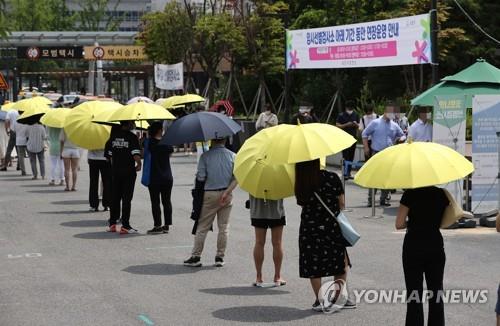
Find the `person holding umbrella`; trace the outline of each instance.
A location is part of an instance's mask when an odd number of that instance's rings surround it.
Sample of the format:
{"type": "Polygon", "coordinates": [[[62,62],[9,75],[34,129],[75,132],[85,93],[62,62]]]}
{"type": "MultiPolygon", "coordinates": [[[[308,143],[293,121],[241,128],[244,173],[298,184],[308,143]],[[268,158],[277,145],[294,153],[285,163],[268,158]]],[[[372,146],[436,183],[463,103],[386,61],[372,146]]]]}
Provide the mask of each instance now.
{"type": "Polygon", "coordinates": [[[149,136],[144,142],[144,166],[141,183],[148,187],[150,196],[154,225],[152,229],[147,231],[148,234],[155,234],[168,233],[170,225],[172,225],[172,212],[171,195],[173,184],[173,178],[170,163],[170,156],[173,152],[173,147],[169,145],[160,145],[159,143],[163,134],[163,123],[156,121],[151,124],[148,131],[149,136]],[[164,211],[164,224],[162,227],[160,201],[162,203],[164,211]]]}
{"type": "Polygon", "coordinates": [[[463,212],[448,192],[435,186],[464,178],[475,170],[473,164],[459,153],[446,146],[430,142],[410,142],[393,146],[374,156],[356,173],[355,183],[364,187],[384,189],[402,188],[407,189],[402,196],[395,224],[396,230],[407,229],[403,245],[402,261],[407,292],[406,326],[424,326],[423,302],[429,301],[428,325],[445,325],[444,306],[442,298],[444,269],[446,260],[443,239],[439,228],[447,228],[463,216],[463,212]],[[424,276],[429,293],[429,297],[423,297],[423,284],[424,276]]]}
{"type": "Polygon", "coordinates": [[[133,196],[137,172],[141,171],[142,166],[141,157],[141,150],[138,138],[132,131],[136,128],[134,121],[120,121],[121,128],[112,132],[106,147],[106,156],[111,159],[112,173],[112,197],[110,211],[110,215],[108,232],[117,232],[116,225],[121,213],[122,226],[120,230],[120,234],[134,234],[139,232],[130,226],[130,221],[131,203],[133,196]]]}
{"type": "Polygon", "coordinates": [[[40,166],[40,174],[43,181],[45,178],[45,142],[47,139],[46,131],[44,127],[38,122],[28,127],[28,131],[27,150],[29,154],[30,162],[33,175],[32,179],[35,180],[38,178],[38,174],[36,162],[37,158],[40,166]]]}
{"type": "Polygon", "coordinates": [[[197,181],[204,182],[204,191],[203,202],[195,236],[191,257],[184,261],[184,266],[197,267],[202,267],[201,256],[203,250],[205,240],[208,232],[211,228],[216,216],[218,229],[217,248],[215,259],[215,267],[221,267],[225,264],[224,259],[227,243],[230,213],[232,208],[231,202],[232,196],[230,192],[236,185],[236,180],[234,179],[233,172],[235,153],[225,148],[226,138],[218,138],[213,140],[210,150],[202,155],[199,162],[196,177],[197,181]]]}

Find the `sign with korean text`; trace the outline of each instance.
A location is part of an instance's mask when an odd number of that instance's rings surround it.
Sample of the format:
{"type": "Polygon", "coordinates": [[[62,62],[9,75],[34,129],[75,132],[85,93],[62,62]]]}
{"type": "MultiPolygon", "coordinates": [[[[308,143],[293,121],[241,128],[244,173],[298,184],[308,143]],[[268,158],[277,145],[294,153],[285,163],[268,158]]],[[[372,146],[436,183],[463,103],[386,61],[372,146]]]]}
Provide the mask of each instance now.
{"type": "Polygon", "coordinates": [[[183,89],[184,85],[183,76],[183,63],[181,62],[176,64],[171,65],[159,64],[155,64],[154,68],[155,74],[155,83],[156,87],[161,89],[168,90],[176,90],[183,89]]]}
{"type": "Polygon", "coordinates": [[[498,208],[500,191],[498,180],[499,166],[499,139],[496,133],[500,131],[500,95],[476,95],[473,99],[472,150],[472,158],[475,170],[472,179],[472,209],[475,214],[486,213],[498,208]]]}
{"type": "MultiPolygon", "coordinates": [[[[462,95],[450,95],[448,96],[436,96],[433,113],[433,141],[440,144],[451,148],[463,155],[465,154],[466,117],[466,96],[462,95]]],[[[456,181],[443,186],[451,193],[451,194],[459,205],[462,205],[463,195],[462,188],[460,182],[456,181]]]]}
{"type": "Polygon", "coordinates": [[[435,101],[433,115],[433,142],[435,142],[449,147],[464,155],[465,153],[466,118],[466,96],[462,95],[452,95],[448,96],[436,96],[435,101]]]}
{"type": "Polygon", "coordinates": [[[87,60],[142,60],[147,59],[144,46],[129,46],[88,46],[84,47],[84,58],[87,60]]]}
{"type": "Polygon", "coordinates": [[[430,18],[429,13],[415,16],[404,17],[357,24],[299,30],[288,30],[286,36],[287,41],[286,48],[286,69],[354,68],[361,67],[388,66],[431,63],[430,18]]]}
{"type": "Polygon", "coordinates": [[[22,59],[26,59],[34,61],[38,60],[47,59],[83,59],[83,47],[79,46],[73,47],[41,47],[33,46],[31,47],[17,47],[17,58],[22,59]]]}

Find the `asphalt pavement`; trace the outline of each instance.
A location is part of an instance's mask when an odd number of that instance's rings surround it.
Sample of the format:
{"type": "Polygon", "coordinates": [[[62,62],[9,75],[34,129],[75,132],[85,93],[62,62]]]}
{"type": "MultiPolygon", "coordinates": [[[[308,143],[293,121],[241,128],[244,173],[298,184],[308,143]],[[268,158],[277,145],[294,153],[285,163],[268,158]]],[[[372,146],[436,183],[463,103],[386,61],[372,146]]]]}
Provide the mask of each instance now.
{"type": "MultiPolygon", "coordinates": [[[[209,233],[202,259],[203,268],[189,268],[182,265],[183,260],[189,257],[193,241],[189,217],[191,209],[191,194],[196,166],[196,157],[180,154],[171,159],[174,176],[173,205],[173,227],[168,235],[145,235],[153,224],[148,191],[137,181],[132,207],[131,223],[142,234],[122,236],[105,232],[108,212],[88,212],[88,164],[82,161],[76,192],[64,192],[62,187],[48,185],[48,180],[31,180],[31,176],[21,177],[19,171],[0,172],[0,326],[53,325],[233,325],[241,324],[310,325],[404,325],[406,306],[400,303],[392,304],[360,302],[357,309],[327,315],[310,311],[314,299],[308,281],[298,277],[298,232],[300,209],[292,198],[285,200],[287,224],[284,233],[285,258],[282,275],[289,283],[282,287],[258,289],[251,286],[255,278],[252,254],[254,235],[248,212],[243,205],[248,195],[240,189],[235,190],[225,267],[213,268],[216,234],[209,233]]],[[[449,303],[445,307],[447,325],[495,325],[494,307],[497,299],[496,291],[500,280],[500,235],[492,229],[444,230],[445,246],[447,258],[444,283],[446,289],[475,289],[488,291],[487,303],[449,303]]],[[[392,195],[392,207],[376,210],[383,218],[364,218],[372,212],[366,206],[366,191],[348,181],[346,189],[348,216],[363,238],[349,252],[353,265],[348,277],[350,291],[379,289],[405,290],[401,259],[401,249],[404,233],[394,229],[395,210],[402,192],[392,195]]],[[[266,281],[272,281],[273,274],[270,238],[264,265],[266,281]]]]}

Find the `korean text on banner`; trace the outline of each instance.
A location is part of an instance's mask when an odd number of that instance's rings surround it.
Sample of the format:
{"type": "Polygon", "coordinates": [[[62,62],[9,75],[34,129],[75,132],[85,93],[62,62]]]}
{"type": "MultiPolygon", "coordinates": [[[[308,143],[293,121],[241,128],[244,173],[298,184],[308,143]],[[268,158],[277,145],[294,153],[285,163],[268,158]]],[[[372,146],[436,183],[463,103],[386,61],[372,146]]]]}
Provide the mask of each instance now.
{"type": "Polygon", "coordinates": [[[466,96],[462,95],[451,95],[449,96],[436,96],[433,114],[433,142],[435,142],[449,147],[464,155],[465,153],[466,118],[466,96]]]}
{"type": "Polygon", "coordinates": [[[421,15],[412,16],[348,25],[299,30],[288,30],[286,37],[287,41],[286,48],[286,69],[350,68],[355,67],[387,66],[431,63],[430,18],[429,13],[421,15]]]}
{"type": "Polygon", "coordinates": [[[473,115],[472,138],[472,155],[475,171],[472,177],[472,207],[475,214],[485,213],[497,209],[500,202],[500,192],[498,180],[499,171],[499,141],[496,133],[500,131],[500,95],[476,95],[473,99],[473,115]]]}
{"type": "MultiPolygon", "coordinates": [[[[433,142],[450,147],[463,155],[465,154],[466,117],[466,96],[462,95],[450,95],[448,96],[436,96],[435,101],[433,115],[433,142]]],[[[459,204],[461,204],[463,199],[462,188],[459,181],[447,184],[445,187],[452,195],[459,204]]]]}
{"type": "Polygon", "coordinates": [[[155,64],[154,71],[155,69],[155,81],[156,87],[161,89],[168,90],[176,90],[183,89],[184,85],[183,76],[183,63],[181,62],[176,64],[171,65],[159,64],[155,64]]]}

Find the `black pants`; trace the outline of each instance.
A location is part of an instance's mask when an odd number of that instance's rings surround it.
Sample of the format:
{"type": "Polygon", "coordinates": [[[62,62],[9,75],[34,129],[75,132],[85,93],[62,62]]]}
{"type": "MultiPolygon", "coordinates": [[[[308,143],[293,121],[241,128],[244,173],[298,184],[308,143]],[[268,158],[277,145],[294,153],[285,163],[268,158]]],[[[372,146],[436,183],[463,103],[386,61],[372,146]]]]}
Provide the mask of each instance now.
{"type": "Polygon", "coordinates": [[[126,228],[130,228],[129,219],[130,221],[131,203],[133,196],[136,177],[136,172],[122,173],[113,173],[112,180],[112,200],[110,210],[110,219],[109,224],[114,225],[120,217],[121,212],[122,226],[126,228]]]}
{"type": "Polygon", "coordinates": [[[164,225],[167,226],[172,225],[172,214],[171,193],[173,185],[173,181],[171,181],[167,184],[157,185],[150,185],[148,186],[151,202],[152,211],[154,222],[154,226],[159,228],[162,224],[161,217],[160,198],[163,206],[164,214],[164,225]]]}
{"type": "MultiPolygon", "coordinates": [[[[356,148],[357,143],[354,143],[352,146],[342,151],[342,153],[344,161],[348,161],[352,162],[354,160],[356,148]]],[[[351,174],[352,165],[348,165],[344,171],[345,175],[346,176],[350,176],[351,174]]]]}
{"type": "Polygon", "coordinates": [[[443,249],[436,249],[432,251],[419,251],[416,249],[413,250],[403,247],[403,264],[407,294],[407,300],[411,295],[413,291],[418,291],[419,302],[412,301],[407,303],[406,326],[424,326],[424,314],[422,301],[423,289],[423,277],[425,277],[427,288],[434,295],[427,301],[429,305],[428,326],[441,326],[445,325],[444,308],[444,304],[440,294],[443,288],[443,277],[446,257],[443,249]]]}
{"type": "Polygon", "coordinates": [[[89,192],[89,201],[90,207],[95,208],[99,208],[99,196],[98,192],[99,188],[99,175],[100,173],[103,185],[102,207],[111,207],[111,166],[109,162],[105,160],[94,160],[88,159],[89,169],[89,175],[90,179],[89,192]]]}

